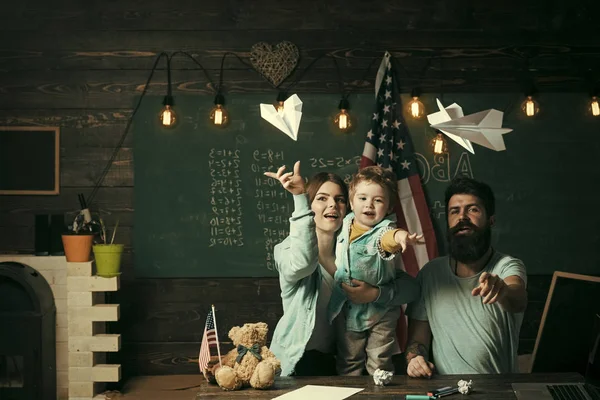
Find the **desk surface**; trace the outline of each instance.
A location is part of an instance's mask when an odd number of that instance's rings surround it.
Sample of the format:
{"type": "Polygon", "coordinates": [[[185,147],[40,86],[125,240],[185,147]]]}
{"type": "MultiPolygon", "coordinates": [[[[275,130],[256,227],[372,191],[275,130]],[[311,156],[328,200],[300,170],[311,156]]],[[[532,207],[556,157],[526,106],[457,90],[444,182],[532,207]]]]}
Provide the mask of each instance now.
{"type": "Polygon", "coordinates": [[[273,398],[309,384],[315,385],[338,386],[362,388],[365,389],[348,399],[403,400],[405,394],[424,394],[430,389],[457,384],[460,379],[472,379],[474,391],[468,398],[459,394],[447,397],[448,400],[458,399],[473,400],[483,399],[494,400],[515,399],[511,386],[514,382],[582,382],[582,376],[576,373],[560,373],[558,374],[526,374],[450,376],[436,377],[429,380],[413,379],[406,376],[395,376],[391,385],[383,387],[378,387],[374,385],[371,377],[292,377],[278,378],[273,389],[260,391],[249,388],[232,392],[225,392],[215,385],[208,384],[201,375],[142,376],[130,379],[124,387],[122,395],[111,397],[115,399],[146,400],[187,400],[210,399],[230,400],[253,399],[261,400],[273,398]]]}

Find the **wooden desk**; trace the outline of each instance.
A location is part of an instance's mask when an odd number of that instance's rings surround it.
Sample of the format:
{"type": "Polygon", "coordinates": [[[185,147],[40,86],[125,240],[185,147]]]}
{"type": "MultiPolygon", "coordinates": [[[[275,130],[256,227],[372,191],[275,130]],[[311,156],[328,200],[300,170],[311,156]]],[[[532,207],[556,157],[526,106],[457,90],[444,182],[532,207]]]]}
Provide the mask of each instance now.
{"type": "Polygon", "coordinates": [[[273,398],[308,384],[319,385],[355,387],[365,389],[348,399],[404,400],[404,394],[425,394],[427,390],[447,386],[455,386],[460,379],[472,379],[475,391],[468,397],[458,394],[444,398],[450,400],[477,400],[481,399],[494,400],[515,399],[510,383],[516,382],[579,382],[584,379],[578,373],[562,373],[558,374],[527,374],[451,376],[437,377],[430,380],[411,379],[406,376],[394,376],[392,385],[380,387],[374,385],[371,377],[316,377],[278,378],[274,387],[266,391],[259,391],[251,388],[230,392],[222,391],[218,386],[209,384],[199,375],[146,376],[133,378],[126,383],[122,393],[110,399],[147,400],[193,400],[208,399],[231,400],[264,400],[273,398]]]}

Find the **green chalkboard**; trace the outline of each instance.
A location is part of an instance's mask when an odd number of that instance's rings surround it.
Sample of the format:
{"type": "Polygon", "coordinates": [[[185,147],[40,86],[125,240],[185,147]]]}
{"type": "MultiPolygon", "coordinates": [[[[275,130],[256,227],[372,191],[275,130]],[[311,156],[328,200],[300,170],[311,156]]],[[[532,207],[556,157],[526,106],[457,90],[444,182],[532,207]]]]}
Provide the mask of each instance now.
{"type": "MultiPolygon", "coordinates": [[[[374,106],[374,98],[370,93],[351,96],[351,113],[356,120],[356,130],[348,135],[337,132],[331,123],[339,101],[339,96],[301,94],[303,113],[298,140],[294,141],[260,117],[259,104],[273,102],[275,94],[230,94],[226,104],[232,122],[225,130],[210,126],[208,117],[213,99],[205,96],[177,96],[174,108],[179,117],[179,125],[170,129],[159,127],[158,120],[162,97],[145,97],[133,123],[135,171],[135,189],[134,246],[136,275],[142,277],[252,277],[275,276],[272,257],[273,246],[287,236],[292,208],[292,197],[274,182],[264,177],[263,172],[301,160],[303,175],[308,176],[320,171],[335,172],[347,179],[356,171],[374,106]]],[[[497,222],[493,231],[493,241],[498,250],[523,259],[530,273],[550,274],[555,270],[589,273],[600,271],[600,238],[591,222],[597,200],[590,192],[600,175],[596,160],[600,150],[596,136],[600,123],[585,113],[585,96],[573,94],[546,94],[542,100],[542,114],[534,120],[527,120],[518,109],[518,104],[507,112],[504,125],[515,130],[505,136],[507,151],[496,152],[476,145],[474,155],[450,141],[448,154],[433,156],[429,143],[435,134],[425,121],[408,120],[441,252],[446,253],[444,200],[443,193],[448,181],[459,172],[489,182],[497,196],[497,222]]],[[[440,97],[444,104],[459,103],[467,114],[490,108],[503,109],[521,99],[518,94],[446,94],[442,96],[424,96],[423,100],[428,110],[434,110],[436,97],[440,97]]]]}

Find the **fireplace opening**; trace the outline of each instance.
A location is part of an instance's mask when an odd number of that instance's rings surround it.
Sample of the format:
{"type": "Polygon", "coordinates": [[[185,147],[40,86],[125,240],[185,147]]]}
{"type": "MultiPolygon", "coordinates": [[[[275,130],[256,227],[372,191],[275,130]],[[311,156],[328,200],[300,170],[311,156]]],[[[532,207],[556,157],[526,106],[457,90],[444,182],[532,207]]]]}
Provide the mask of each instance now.
{"type": "Polygon", "coordinates": [[[11,388],[22,388],[24,383],[23,374],[24,369],[23,366],[23,357],[21,356],[0,355],[0,387],[11,388]]]}
{"type": "Polygon", "coordinates": [[[56,400],[56,308],[51,288],[45,278],[34,269],[21,263],[9,262],[0,262],[0,339],[0,400],[56,400]]]}

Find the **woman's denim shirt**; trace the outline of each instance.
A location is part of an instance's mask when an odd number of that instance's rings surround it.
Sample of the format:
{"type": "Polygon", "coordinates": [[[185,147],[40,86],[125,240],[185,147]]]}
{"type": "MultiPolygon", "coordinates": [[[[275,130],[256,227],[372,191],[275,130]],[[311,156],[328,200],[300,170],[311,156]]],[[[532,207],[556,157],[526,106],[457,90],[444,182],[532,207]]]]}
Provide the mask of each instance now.
{"type": "Polygon", "coordinates": [[[294,211],[290,220],[290,234],[284,241],[275,246],[274,251],[275,266],[279,273],[279,278],[284,314],[276,326],[270,348],[281,362],[281,376],[289,376],[293,371],[295,366],[302,356],[306,346],[312,334],[315,322],[315,307],[321,283],[321,275],[318,260],[318,245],[314,219],[314,215],[309,206],[307,195],[294,195],[294,211]]]}

